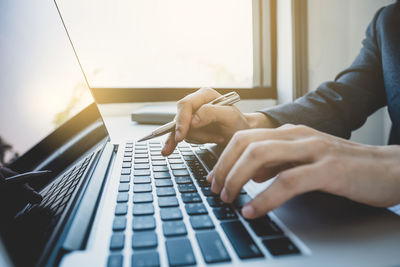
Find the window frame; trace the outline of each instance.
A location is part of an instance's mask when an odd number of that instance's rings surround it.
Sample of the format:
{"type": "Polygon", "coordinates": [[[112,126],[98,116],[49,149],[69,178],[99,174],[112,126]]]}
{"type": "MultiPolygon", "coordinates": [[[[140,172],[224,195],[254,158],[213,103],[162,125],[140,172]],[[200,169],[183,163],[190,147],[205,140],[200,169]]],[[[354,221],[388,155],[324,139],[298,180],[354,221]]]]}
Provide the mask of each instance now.
{"type": "MultiPolygon", "coordinates": [[[[276,11],[276,0],[252,0],[253,10],[253,80],[254,86],[250,88],[242,88],[238,89],[232,88],[215,88],[219,93],[223,94],[233,91],[237,92],[244,99],[277,99],[277,84],[276,80],[277,64],[277,34],[276,11]]],[[[191,93],[195,92],[198,88],[136,88],[137,87],[129,88],[90,87],[96,102],[100,104],[111,103],[142,102],[176,101],[191,93]]]]}

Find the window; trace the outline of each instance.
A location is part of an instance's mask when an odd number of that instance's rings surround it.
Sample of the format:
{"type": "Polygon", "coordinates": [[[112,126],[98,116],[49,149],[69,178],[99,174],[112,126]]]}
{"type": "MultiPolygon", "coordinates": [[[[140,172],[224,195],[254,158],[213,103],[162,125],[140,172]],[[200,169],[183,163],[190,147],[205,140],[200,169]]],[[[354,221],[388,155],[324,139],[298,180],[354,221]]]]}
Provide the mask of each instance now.
{"type": "Polygon", "coordinates": [[[133,0],[86,0],[56,0],[56,2],[89,83],[97,100],[103,102],[175,100],[203,86],[210,86],[225,91],[235,89],[239,90],[242,97],[275,97],[274,71],[275,67],[274,51],[275,27],[273,11],[275,4],[274,0],[256,0],[250,1],[234,0],[149,0],[145,1],[133,0]]]}

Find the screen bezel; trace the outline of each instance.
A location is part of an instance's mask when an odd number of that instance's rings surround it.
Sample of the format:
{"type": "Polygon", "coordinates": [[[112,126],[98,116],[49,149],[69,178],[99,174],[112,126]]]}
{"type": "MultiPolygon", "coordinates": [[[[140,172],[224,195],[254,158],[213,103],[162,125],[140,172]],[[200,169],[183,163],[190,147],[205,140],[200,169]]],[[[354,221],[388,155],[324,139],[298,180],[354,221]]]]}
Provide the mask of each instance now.
{"type": "Polygon", "coordinates": [[[108,136],[108,132],[105,126],[100,113],[95,102],[92,103],[60,126],[18,158],[13,162],[7,165],[12,169],[21,173],[34,170],[36,167],[53,154],[61,147],[70,141],[74,137],[90,125],[100,120],[101,120],[103,124],[101,128],[102,133],[100,134],[101,138],[98,140],[93,140],[93,146],[104,138],[108,136]]]}

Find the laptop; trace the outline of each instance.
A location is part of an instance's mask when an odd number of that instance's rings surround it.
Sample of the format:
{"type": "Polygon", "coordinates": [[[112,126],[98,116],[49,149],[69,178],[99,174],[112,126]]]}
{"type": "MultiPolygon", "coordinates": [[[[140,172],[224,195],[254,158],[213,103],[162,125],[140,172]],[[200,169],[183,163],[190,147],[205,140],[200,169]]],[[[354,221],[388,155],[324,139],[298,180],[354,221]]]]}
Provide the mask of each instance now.
{"type": "MultiPolygon", "coordinates": [[[[181,143],[171,155],[165,158],[160,153],[163,143],[163,138],[139,143],[134,139],[119,143],[112,142],[97,106],[93,100],[70,41],[56,7],[50,0],[24,4],[24,10],[29,10],[29,16],[17,12],[19,8],[5,8],[4,12],[11,16],[17,14],[28,22],[22,33],[35,31],[51,36],[51,40],[35,39],[9,51],[19,50],[17,54],[32,58],[32,48],[41,54],[41,68],[36,68],[35,76],[43,79],[37,87],[25,87],[21,80],[10,82],[0,94],[1,106],[9,108],[19,105],[12,119],[2,116],[2,125],[7,125],[1,133],[2,139],[14,147],[6,152],[5,164],[18,172],[48,169],[53,171],[52,179],[32,181],[31,185],[44,196],[40,204],[28,205],[18,212],[7,229],[1,229],[0,262],[2,266],[187,266],[391,266],[399,265],[400,218],[387,210],[364,206],[343,198],[317,192],[305,194],[292,199],[281,207],[256,220],[247,221],[240,215],[240,207],[265,188],[269,183],[258,184],[251,182],[246,185],[233,205],[226,205],[210,191],[210,184],[204,179],[217,160],[221,148],[210,145],[181,143]],[[54,77],[69,77],[62,83],[54,84],[50,91],[41,89],[54,77]],[[30,99],[23,105],[18,104],[27,96],[37,97],[40,105],[30,99]],[[46,14],[46,22],[42,19],[41,14],[46,14]],[[42,31],[47,24],[47,34],[42,31]],[[3,100],[8,94],[8,104],[3,100]],[[81,104],[77,99],[86,99],[81,104]],[[37,48],[46,47],[46,51],[37,48]]],[[[32,68],[8,68],[4,68],[5,77],[24,77],[32,72],[32,68]]],[[[18,38],[18,31],[9,31],[10,36],[18,38]]],[[[9,60],[22,60],[11,55],[9,60]]]]}

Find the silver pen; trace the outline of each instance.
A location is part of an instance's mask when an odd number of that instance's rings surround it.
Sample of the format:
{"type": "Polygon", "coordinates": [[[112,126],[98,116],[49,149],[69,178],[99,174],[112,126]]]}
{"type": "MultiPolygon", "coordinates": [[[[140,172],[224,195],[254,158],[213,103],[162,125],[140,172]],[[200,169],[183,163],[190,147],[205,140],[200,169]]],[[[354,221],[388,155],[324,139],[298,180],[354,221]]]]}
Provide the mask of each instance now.
{"type": "MultiPolygon", "coordinates": [[[[138,142],[149,140],[163,135],[170,132],[174,131],[176,126],[176,121],[174,120],[154,130],[148,135],[138,140],[138,142]]],[[[208,104],[221,106],[226,105],[232,105],[240,101],[240,96],[235,92],[230,92],[219,97],[208,103],[208,104]]]]}
{"type": "Polygon", "coordinates": [[[52,173],[52,171],[48,170],[41,170],[43,171],[38,171],[28,172],[20,174],[18,174],[14,176],[5,178],[5,182],[13,184],[20,184],[31,181],[33,178],[38,177],[43,177],[48,175],[52,173]]]}

